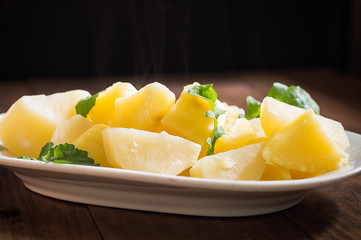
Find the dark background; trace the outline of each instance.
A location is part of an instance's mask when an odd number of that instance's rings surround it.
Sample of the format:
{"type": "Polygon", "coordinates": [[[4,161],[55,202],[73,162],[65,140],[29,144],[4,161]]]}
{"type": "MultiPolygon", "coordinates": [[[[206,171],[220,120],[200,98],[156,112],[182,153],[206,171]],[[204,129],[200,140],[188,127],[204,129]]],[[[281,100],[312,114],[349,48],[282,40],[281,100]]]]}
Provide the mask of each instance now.
{"type": "Polygon", "coordinates": [[[350,50],[350,0],[276,1],[257,0],[199,1],[192,0],[176,1],[155,0],[151,1],[98,1],[94,0],[82,1],[1,0],[0,9],[0,79],[16,79],[34,77],[72,77],[103,76],[129,74],[211,72],[278,69],[331,68],[341,72],[348,70],[350,50]]]}

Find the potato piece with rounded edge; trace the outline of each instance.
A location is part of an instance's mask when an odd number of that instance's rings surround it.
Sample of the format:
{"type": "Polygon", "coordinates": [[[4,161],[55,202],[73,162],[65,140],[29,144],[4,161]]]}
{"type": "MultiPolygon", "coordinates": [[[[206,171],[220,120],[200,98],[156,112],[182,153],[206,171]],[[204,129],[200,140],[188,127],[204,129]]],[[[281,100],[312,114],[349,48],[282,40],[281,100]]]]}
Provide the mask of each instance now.
{"type": "Polygon", "coordinates": [[[215,146],[215,153],[224,152],[230,150],[239,148],[247,145],[250,140],[256,138],[256,134],[254,132],[247,119],[243,118],[238,118],[235,122],[233,126],[224,126],[226,132],[227,133],[223,135],[216,141],[215,146]]]}
{"type": "Polygon", "coordinates": [[[52,142],[56,145],[67,143],[71,143],[83,133],[90,128],[95,125],[94,123],[81,115],[78,114],[58,124],[55,129],[52,136],[51,141],[52,142]]]}
{"type": "Polygon", "coordinates": [[[115,105],[115,100],[119,98],[126,97],[130,96],[137,92],[136,88],[130,83],[124,82],[116,82],[111,86],[107,88],[103,91],[99,93],[98,97],[96,99],[96,103],[94,107],[89,111],[89,117],[94,123],[99,124],[105,124],[114,127],[119,125],[116,114],[115,105]]]}
{"type": "Polygon", "coordinates": [[[196,164],[190,169],[190,177],[207,178],[213,179],[236,180],[259,180],[262,175],[266,166],[265,160],[262,157],[262,149],[265,143],[257,143],[255,144],[249,145],[237,149],[224,152],[213,155],[207,156],[198,160],[196,164]]]}
{"type": "Polygon", "coordinates": [[[339,145],[334,142],[334,141],[325,129],[323,124],[315,114],[312,109],[306,111],[296,119],[275,133],[271,135],[263,151],[263,156],[268,164],[272,164],[286,168],[306,172],[318,172],[323,173],[337,169],[346,163],[348,159],[347,153],[343,151],[339,145]]]}
{"type": "Polygon", "coordinates": [[[180,137],[167,134],[166,132],[157,133],[135,129],[123,128],[108,128],[102,131],[104,147],[108,161],[112,167],[149,172],[173,175],[177,175],[193,165],[197,160],[201,149],[200,145],[180,137]]]}
{"type": "Polygon", "coordinates": [[[73,90],[71,91],[57,93],[49,95],[38,95],[24,96],[17,100],[10,108],[5,115],[0,124],[0,139],[11,153],[17,156],[22,155],[37,158],[43,146],[50,141],[53,133],[57,125],[76,114],[75,107],[79,100],[91,95],[89,92],[84,90],[73,90]]]}
{"type": "MultiPolygon", "coordinates": [[[[260,119],[263,129],[268,137],[273,133],[277,131],[297,118],[307,110],[301,108],[290,105],[279,101],[271,97],[266,97],[263,101],[261,107],[260,119]]],[[[349,140],[341,123],[324,117],[319,115],[315,115],[322,125],[324,129],[331,138],[344,150],[350,145],[349,140]]]]}
{"type": "Polygon", "coordinates": [[[83,150],[88,152],[88,156],[94,160],[94,163],[100,163],[100,166],[105,167],[111,167],[107,160],[103,144],[102,131],[108,127],[107,125],[103,124],[97,124],[90,128],[78,137],[73,143],[78,149],[83,150]]]}
{"type": "Polygon", "coordinates": [[[156,132],[160,132],[160,123],[163,118],[174,104],[175,100],[175,94],[169,90],[165,85],[155,82],[145,86],[136,93],[128,97],[122,98],[118,98],[115,102],[115,106],[118,122],[118,126],[128,128],[132,128],[149,131],[156,132]]]}
{"type": "Polygon", "coordinates": [[[271,97],[265,97],[262,102],[261,106],[260,117],[261,124],[264,131],[267,136],[270,136],[273,131],[276,131],[291,122],[299,116],[305,111],[304,109],[287,104],[279,101],[271,97]]]}
{"type": "Polygon", "coordinates": [[[213,130],[214,120],[205,116],[207,111],[211,110],[209,103],[204,99],[200,97],[195,96],[188,94],[188,90],[192,88],[195,84],[200,85],[197,83],[185,86],[180,96],[173,106],[161,121],[161,129],[166,132],[170,134],[184,138],[201,145],[202,147],[200,157],[205,156],[209,146],[207,142],[207,138],[212,136],[213,130]]]}

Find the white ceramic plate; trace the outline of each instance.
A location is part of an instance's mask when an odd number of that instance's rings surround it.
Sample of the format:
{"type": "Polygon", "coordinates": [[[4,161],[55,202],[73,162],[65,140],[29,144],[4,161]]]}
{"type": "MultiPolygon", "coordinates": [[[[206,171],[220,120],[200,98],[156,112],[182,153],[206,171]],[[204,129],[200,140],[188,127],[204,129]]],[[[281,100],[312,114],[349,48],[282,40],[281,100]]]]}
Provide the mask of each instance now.
{"type": "Polygon", "coordinates": [[[347,150],[350,156],[348,165],[340,169],[321,176],[307,179],[284,181],[230,181],[201,179],[186,177],[172,176],[120,169],[74,165],[44,163],[39,161],[22,160],[10,157],[3,145],[0,145],[0,165],[12,170],[23,182],[28,189],[40,194],[58,199],[80,203],[120,208],[180,214],[204,216],[246,216],[264,214],[283,210],[293,206],[300,202],[304,197],[305,192],[314,188],[328,185],[354,177],[361,173],[361,135],[347,131],[351,146],[347,150]]]}

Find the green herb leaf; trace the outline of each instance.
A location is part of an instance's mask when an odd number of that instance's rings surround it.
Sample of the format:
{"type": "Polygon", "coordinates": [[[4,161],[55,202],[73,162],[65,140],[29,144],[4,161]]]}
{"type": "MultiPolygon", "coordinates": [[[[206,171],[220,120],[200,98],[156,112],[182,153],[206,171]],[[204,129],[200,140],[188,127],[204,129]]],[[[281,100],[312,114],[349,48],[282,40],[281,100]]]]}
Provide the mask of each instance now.
{"type": "Polygon", "coordinates": [[[205,85],[195,85],[190,89],[188,90],[188,94],[195,96],[200,97],[206,100],[209,104],[212,110],[207,111],[205,115],[207,118],[211,118],[214,119],[214,129],[211,137],[207,139],[207,143],[210,145],[207,151],[206,155],[213,155],[214,153],[214,147],[217,140],[219,138],[226,133],[223,127],[222,126],[218,126],[218,117],[223,114],[225,114],[226,111],[222,109],[217,107],[216,103],[218,95],[217,94],[213,88],[213,84],[209,84],[205,85]]]}
{"type": "Polygon", "coordinates": [[[215,123],[217,121],[217,123],[214,125],[217,125],[213,133],[212,137],[207,139],[207,143],[210,145],[208,149],[206,154],[207,156],[212,155],[214,154],[214,150],[215,144],[218,139],[219,138],[223,135],[227,133],[226,132],[223,127],[224,126],[218,126],[218,121],[215,119],[215,123]]]}
{"type": "Polygon", "coordinates": [[[208,118],[216,119],[216,116],[214,112],[210,110],[208,111],[207,111],[205,116],[208,118]]]}
{"type": "Polygon", "coordinates": [[[286,101],[285,95],[286,96],[288,90],[288,86],[281,83],[275,82],[271,88],[269,89],[267,97],[268,96],[272,97],[282,102],[286,101]]]}
{"type": "Polygon", "coordinates": [[[41,159],[48,154],[49,151],[53,148],[54,144],[53,142],[49,142],[47,143],[43,146],[39,155],[38,159],[41,159]]]}
{"type": "Polygon", "coordinates": [[[49,163],[58,163],[75,164],[95,166],[99,166],[99,164],[94,164],[94,160],[88,157],[88,153],[85,151],[77,149],[73,144],[69,144],[67,143],[54,146],[53,142],[48,142],[42,148],[38,158],[22,156],[19,156],[20,159],[35,160],[41,161],[49,163]]]}
{"type": "Polygon", "coordinates": [[[217,106],[216,104],[214,112],[215,116],[215,117],[217,120],[219,116],[224,114],[227,112],[225,110],[217,107],[217,106]]]}
{"type": "Polygon", "coordinates": [[[217,99],[218,96],[214,89],[213,90],[212,84],[208,84],[206,85],[195,85],[190,89],[188,91],[189,94],[195,96],[200,97],[206,100],[207,100],[211,107],[212,111],[216,110],[215,109],[215,103],[217,99]]]}
{"type": "Polygon", "coordinates": [[[286,85],[279,83],[274,83],[270,90],[269,91],[267,96],[272,97],[278,100],[294,106],[306,109],[308,109],[312,108],[316,114],[320,114],[320,109],[318,105],[312,98],[309,93],[300,87],[298,86],[293,86],[287,87],[286,85]]]}
{"type": "Polygon", "coordinates": [[[249,96],[246,98],[247,104],[247,112],[245,116],[245,118],[249,120],[253,118],[256,118],[260,116],[260,112],[261,102],[260,102],[252,97],[253,96],[249,96]]]}
{"type": "MultiPolygon", "coordinates": [[[[312,108],[316,114],[320,114],[320,109],[318,105],[312,98],[308,92],[298,86],[292,86],[288,87],[288,86],[281,83],[276,82],[270,89],[267,96],[272,97],[279,101],[298,107],[306,109],[312,108]]],[[[261,103],[249,95],[247,98],[247,112],[245,117],[249,120],[250,119],[259,117],[260,113],[260,109],[261,103]]]]}
{"type": "Polygon", "coordinates": [[[96,100],[97,96],[98,98],[99,93],[97,93],[91,96],[86,97],[80,100],[75,107],[76,111],[76,113],[81,115],[86,118],[91,109],[95,106],[96,100]]]}

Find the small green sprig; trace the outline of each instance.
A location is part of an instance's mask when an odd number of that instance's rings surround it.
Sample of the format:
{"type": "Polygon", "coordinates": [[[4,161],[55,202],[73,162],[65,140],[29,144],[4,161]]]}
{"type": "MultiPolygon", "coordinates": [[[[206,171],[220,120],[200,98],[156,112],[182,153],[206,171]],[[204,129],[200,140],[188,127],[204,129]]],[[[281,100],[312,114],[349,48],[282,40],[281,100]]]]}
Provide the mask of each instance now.
{"type": "Polygon", "coordinates": [[[86,118],[91,109],[95,106],[96,100],[97,96],[98,98],[99,93],[97,93],[91,96],[86,97],[80,100],[75,107],[76,111],[76,113],[81,115],[86,118]]]}
{"type": "Polygon", "coordinates": [[[260,114],[261,102],[260,102],[251,96],[249,96],[246,98],[247,106],[247,111],[245,115],[245,118],[249,120],[253,118],[256,118],[260,116],[260,114]]]}
{"type": "Polygon", "coordinates": [[[219,138],[226,133],[223,127],[224,126],[218,126],[218,117],[223,114],[225,114],[226,111],[217,107],[216,101],[218,96],[214,89],[212,84],[209,84],[205,85],[195,85],[190,89],[188,90],[188,94],[195,96],[200,97],[206,100],[209,104],[211,108],[211,110],[207,111],[205,115],[207,118],[211,118],[214,119],[214,126],[212,136],[207,139],[207,143],[209,144],[209,147],[206,154],[207,156],[215,154],[214,153],[214,147],[217,140],[219,138]]]}
{"type": "Polygon", "coordinates": [[[61,144],[54,146],[54,143],[48,141],[42,148],[38,158],[30,157],[26,156],[22,156],[16,157],[20,159],[32,160],[36,160],[48,163],[72,164],[84,165],[95,166],[99,166],[99,164],[94,164],[94,160],[88,157],[88,153],[86,151],[80,150],[72,144],[64,143],[66,144],[61,144]]]}

